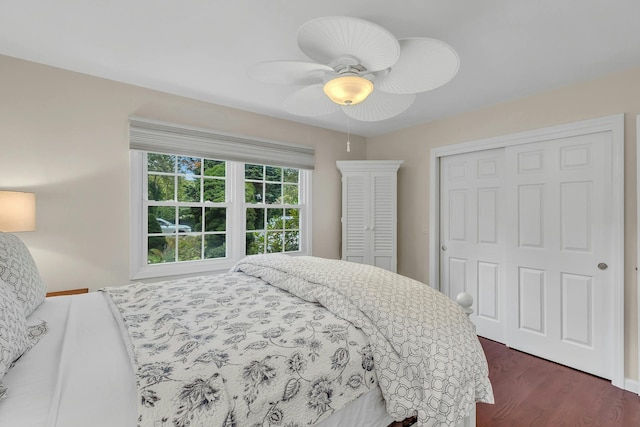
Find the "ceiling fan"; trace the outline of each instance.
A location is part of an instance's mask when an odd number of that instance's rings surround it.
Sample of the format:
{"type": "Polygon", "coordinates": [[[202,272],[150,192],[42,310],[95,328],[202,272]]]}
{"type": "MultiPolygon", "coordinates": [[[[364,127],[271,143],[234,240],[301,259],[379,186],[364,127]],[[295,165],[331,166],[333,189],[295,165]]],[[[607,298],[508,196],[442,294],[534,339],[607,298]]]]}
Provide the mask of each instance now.
{"type": "Polygon", "coordinates": [[[459,58],[454,49],[440,40],[420,37],[397,39],[386,29],[374,23],[362,19],[344,16],[331,16],[313,19],[302,25],[298,32],[298,44],[301,50],[315,62],[282,60],[262,62],[255,65],[249,70],[249,75],[260,82],[304,86],[287,97],[284,104],[285,111],[302,116],[313,116],[333,113],[341,108],[348,117],[363,121],[378,121],[394,117],[409,108],[416,98],[416,93],[432,90],[449,82],[459,70],[459,58]]]}

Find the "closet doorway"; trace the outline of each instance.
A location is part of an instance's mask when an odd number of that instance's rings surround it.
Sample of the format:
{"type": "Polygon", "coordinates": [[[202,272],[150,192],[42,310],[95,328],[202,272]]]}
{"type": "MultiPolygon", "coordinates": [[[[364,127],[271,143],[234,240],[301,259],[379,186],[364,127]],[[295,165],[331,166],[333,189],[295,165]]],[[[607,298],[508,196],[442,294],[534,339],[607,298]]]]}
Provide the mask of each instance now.
{"type": "Polygon", "coordinates": [[[612,380],[620,388],[623,384],[623,240],[622,148],[623,116],[621,115],[434,149],[432,153],[432,176],[437,185],[432,191],[432,244],[431,283],[453,298],[463,290],[474,296],[474,319],[479,335],[505,344],[516,349],[612,380]]]}

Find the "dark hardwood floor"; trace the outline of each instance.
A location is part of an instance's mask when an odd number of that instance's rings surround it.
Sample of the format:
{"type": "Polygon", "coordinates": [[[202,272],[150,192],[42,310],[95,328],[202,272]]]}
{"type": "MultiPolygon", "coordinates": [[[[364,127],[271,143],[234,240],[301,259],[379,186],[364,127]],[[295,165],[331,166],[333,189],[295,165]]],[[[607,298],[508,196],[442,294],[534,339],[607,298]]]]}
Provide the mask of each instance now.
{"type": "Polygon", "coordinates": [[[640,397],[635,394],[612,386],[609,381],[510,349],[502,344],[481,338],[480,340],[488,360],[490,375],[496,401],[495,405],[477,404],[477,427],[578,426],[609,426],[640,427],[640,397]]]}

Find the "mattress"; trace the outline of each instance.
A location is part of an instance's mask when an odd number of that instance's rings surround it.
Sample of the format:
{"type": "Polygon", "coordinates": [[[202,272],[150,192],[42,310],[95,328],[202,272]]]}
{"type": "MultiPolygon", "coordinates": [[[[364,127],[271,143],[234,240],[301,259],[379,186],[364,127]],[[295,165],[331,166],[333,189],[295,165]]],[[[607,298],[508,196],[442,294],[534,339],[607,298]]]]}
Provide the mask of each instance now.
{"type": "MultiPolygon", "coordinates": [[[[38,427],[94,427],[135,426],[137,414],[136,387],[132,365],[120,333],[119,327],[102,292],[89,294],[49,298],[35,310],[27,320],[30,325],[46,320],[48,331],[36,346],[20,358],[3,379],[4,384],[9,388],[8,396],[0,402],[0,426],[38,427]]],[[[380,388],[374,388],[346,407],[336,412],[317,425],[321,427],[338,426],[386,426],[394,421],[386,412],[380,388]]]]}

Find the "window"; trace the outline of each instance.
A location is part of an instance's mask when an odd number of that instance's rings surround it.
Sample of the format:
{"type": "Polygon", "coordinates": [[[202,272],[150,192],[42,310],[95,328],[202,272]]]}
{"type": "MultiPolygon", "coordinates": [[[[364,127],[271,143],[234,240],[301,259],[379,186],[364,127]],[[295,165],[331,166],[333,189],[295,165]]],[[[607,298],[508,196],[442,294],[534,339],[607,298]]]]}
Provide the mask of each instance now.
{"type": "Polygon", "coordinates": [[[281,252],[295,252],[300,250],[300,234],[299,169],[277,167],[262,165],[244,164],[245,184],[246,248],[246,255],[255,254],[281,252]]]}
{"type": "Polygon", "coordinates": [[[147,225],[147,264],[201,260],[226,257],[227,218],[226,175],[226,162],[218,160],[153,153],[146,153],[147,198],[146,203],[147,225]]]}
{"type": "Polygon", "coordinates": [[[311,254],[311,220],[310,207],[311,169],[298,167],[294,164],[271,165],[256,161],[256,153],[243,162],[231,153],[212,152],[211,156],[202,154],[202,150],[195,150],[187,144],[178,144],[173,140],[180,139],[180,135],[171,135],[171,145],[179,145],[183,152],[173,148],[168,150],[165,140],[156,141],[158,151],[140,150],[134,143],[134,130],[132,130],[131,171],[131,230],[132,236],[131,259],[131,277],[135,279],[212,271],[226,271],[245,255],[278,252],[294,254],[311,254]]]}

